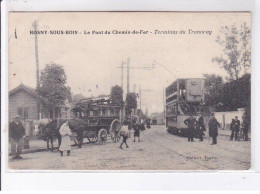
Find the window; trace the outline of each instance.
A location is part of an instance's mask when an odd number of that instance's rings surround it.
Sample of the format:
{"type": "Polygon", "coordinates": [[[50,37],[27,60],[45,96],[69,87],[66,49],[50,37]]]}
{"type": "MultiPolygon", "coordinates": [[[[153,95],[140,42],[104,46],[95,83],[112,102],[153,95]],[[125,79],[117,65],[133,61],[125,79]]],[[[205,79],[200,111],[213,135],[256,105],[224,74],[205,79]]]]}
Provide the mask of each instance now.
{"type": "Polygon", "coordinates": [[[17,114],[21,116],[22,119],[28,119],[28,107],[18,107],[17,114]]]}
{"type": "Polygon", "coordinates": [[[114,116],[115,113],[113,107],[110,111],[112,116],[114,116]]]}
{"type": "Polygon", "coordinates": [[[102,116],[106,116],[106,109],[102,109],[102,116]]]}

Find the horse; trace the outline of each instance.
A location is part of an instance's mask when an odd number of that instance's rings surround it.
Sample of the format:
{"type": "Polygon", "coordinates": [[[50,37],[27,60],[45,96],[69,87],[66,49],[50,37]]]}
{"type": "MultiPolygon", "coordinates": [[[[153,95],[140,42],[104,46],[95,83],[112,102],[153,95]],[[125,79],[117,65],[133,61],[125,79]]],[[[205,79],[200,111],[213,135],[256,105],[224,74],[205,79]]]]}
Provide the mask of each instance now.
{"type": "Polygon", "coordinates": [[[70,128],[72,133],[76,133],[76,137],[74,141],[77,146],[78,144],[78,148],[81,148],[83,143],[84,133],[84,132],[86,128],[87,124],[83,119],[78,118],[74,118],[69,120],[68,124],[70,128]]]}
{"type": "Polygon", "coordinates": [[[52,121],[51,119],[47,118],[43,119],[40,120],[35,122],[35,126],[36,124],[38,126],[37,135],[39,138],[39,139],[43,139],[44,141],[43,132],[43,128],[52,121]]]}
{"type": "MultiPolygon", "coordinates": [[[[59,131],[61,126],[66,120],[64,119],[54,119],[44,126],[42,131],[44,139],[47,143],[47,148],[49,151],[49,142],[51,142],[51,151],[53,151],[53,141],[56,137],[58,140],[58,146],[60,147],[62,139],[60,134],[59,131]]],[[[73,118],[75,119],[70,119],[68,120],[69,122],[68,124],[71,130],[71,132],[76,133],[76,138],[78,146],[80,149],[82,147],[84,132],[86,126],[86,122],[83,120],[79,118],[73,118]]]]}
{"type": "Polygon", "coordinates": [[[65,121],[64,119],[55,119],[51,121],[48,124],[43,127],[42,132],[44,140],[47,142],[47,150],[49,150],[49,142],[51,142],[51,150],[52,152],[54,148],[53,144],[53,141],[56,137],[58,140],[58,145],[60,148],[61,142],[61,136],[59,132],[59,130],[61,126],[65,121]]]}

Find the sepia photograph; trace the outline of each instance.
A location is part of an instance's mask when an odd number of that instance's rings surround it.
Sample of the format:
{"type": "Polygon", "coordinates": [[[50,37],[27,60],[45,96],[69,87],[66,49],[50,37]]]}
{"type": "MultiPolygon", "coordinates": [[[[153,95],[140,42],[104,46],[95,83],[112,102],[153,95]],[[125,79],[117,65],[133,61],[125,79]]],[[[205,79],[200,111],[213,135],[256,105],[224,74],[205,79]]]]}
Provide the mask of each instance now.
{"type": "Polygon", "coordinates": [[[8,171],[28,170],[55,171],[68,170],[84,171],[93,170],[176,171],[183,170],[250,170],[251,166],[251,12],[129,12],[8,12],[8,102],[8,128],[3,135],[8,140],[8,144],[4,149],[8,150],[8,171]]]}

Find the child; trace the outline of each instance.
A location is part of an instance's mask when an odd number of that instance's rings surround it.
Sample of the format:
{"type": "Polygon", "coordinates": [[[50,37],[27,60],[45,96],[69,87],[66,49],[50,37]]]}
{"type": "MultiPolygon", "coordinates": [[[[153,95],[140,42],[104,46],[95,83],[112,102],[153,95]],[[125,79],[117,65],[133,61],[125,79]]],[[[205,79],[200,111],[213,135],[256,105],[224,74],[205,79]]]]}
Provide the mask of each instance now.
{"type": "Polygon", "coordinates": [[[122,128],[120,131],[120,134],[123,138],[123,140],[119,148],[123,149],[122,146],[125,142],[126,148],[129,148],[129,146],[128,146],[126,141],[127,141],[129,131],[128,133],[128,122],[126,121],[124,121],[122,128]]]}

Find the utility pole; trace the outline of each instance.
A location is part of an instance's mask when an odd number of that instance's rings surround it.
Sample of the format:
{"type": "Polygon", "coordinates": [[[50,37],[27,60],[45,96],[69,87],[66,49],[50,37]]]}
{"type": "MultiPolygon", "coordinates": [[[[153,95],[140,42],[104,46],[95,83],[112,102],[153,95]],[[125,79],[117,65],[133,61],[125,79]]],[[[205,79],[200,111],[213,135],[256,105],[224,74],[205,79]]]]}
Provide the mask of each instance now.
{"type": "Polygon", "coordinates": [[[141,86],[139,86],[139,98],[140,108],[141,111],[142,107],[142,92],[152,92],[157,90],[143,90],[142,91],[141,86]]]}
{"type": "MultiPolygon", "coordinates": [[[[123,77],[124,71],[124,61],[122,61],[121,68],[121,86],[122,90],[123,102],[124,100],[124,90],[123,87],[124,89],[123,79],[124,75],[123,77]]],[[[123,103],[121,110],[121,123],[124,118],[125,112],[125,106],[123,103]]]]}
{"type": "Polygon", "coordinates": [[[123,76],[124,70],[123,72],[124,66],[123,68],[124,62],[122,60],[121,69],[121,87],[123,91],[123,76]]]}
{"type": "Polygon", "coordinates": [[[127,93],[128,95],[130,91],[130,87],[129,89],[130,86],[130,82],[129,84],[130,81],[129,78],[130,80],[129,70],[130,58],[128,58],[127,61],[127,93]]]}
{"type": "MultiPolygon", "coordinates": [[[[37,88],[36,86],[37,90],[37,114],[38,112],[37,116],[38,120],[41,119],[40,106],[40,101],[38,91],[40,87],[39,74],[39,64],[38,49],[38,40],[37,33],[35,33],[35,50],[36,66],[36,76],[37,88]]],[[[34,21],[33,24],[34,30],[37,31],[37,29],[38,25],[36,21],[34,21]]]]}
{"type": "Polygon", "coordinates": [[[166,117],[165,119],[166,113],[166,108],[165,95],[165,88],[163,88],[163,121],[165,124],[166,117]]]}
{"type": "Polygon", "coordinates": [[[141,91],[141,84],[139,87],[139,92],[140,106],[140,111],[142,109],[142,105],[141,96],[142,89],[141,91]]]}

